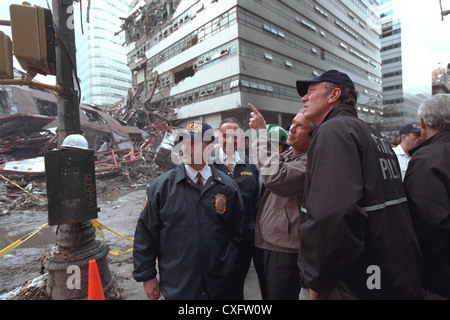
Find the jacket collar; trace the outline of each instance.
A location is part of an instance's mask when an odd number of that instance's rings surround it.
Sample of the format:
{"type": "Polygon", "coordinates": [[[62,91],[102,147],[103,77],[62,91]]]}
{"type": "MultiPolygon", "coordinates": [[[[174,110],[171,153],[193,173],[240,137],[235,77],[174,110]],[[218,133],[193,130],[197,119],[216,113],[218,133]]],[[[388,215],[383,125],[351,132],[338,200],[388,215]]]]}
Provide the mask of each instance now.
{"type": "Polygon", "coordinates": [[[431,145],[435,143],[444,142],[450,142],[450,132],[449,130],[445,130],[438,133],[432,137],[428,139],[421,144],[415,148],[409,151],[409,152],[411,156],[416,152],[426,146],[431,145]]]}
{"type": "Polygon", "coordinates": [[[318,125],[315,129],[310,132],[309,135],[312,136],[313,134],[322,124],[331,119],[340,116],[347,116],[358,117],[357,111],[355,106],[348,105],[344,104],[340,104],[333,108],[326,116],[322,123],[318,125]]]}
{"type": "MultiPolygon", "coordinates": [[[[177,184],[182,181],[187,179],[188,177],[186,173],[185,168],[183,162],[174,169],[175,171],[175,183],[177,184]]],[[[218,171],[214,166],[210,165],[209,166],[211,169],[212,176],[210,177],[213,179],[217,182],[223,184],[225,184],[223,180],[219,175],[218,171]]]]}

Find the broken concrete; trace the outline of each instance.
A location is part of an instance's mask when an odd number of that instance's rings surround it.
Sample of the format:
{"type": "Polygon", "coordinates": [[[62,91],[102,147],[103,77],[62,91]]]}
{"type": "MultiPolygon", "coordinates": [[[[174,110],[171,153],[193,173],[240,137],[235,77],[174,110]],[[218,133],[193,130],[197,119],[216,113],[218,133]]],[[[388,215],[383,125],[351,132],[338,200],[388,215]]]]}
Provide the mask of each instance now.
{"type": "MultiPolygon", "coordinates": [[[[143,164],[152,163],[155,159],[171,155],[160,146],[165,136],[176,129],[170,119],[172,110],[153,108],[149,104],[153,91],[143,102],[141,93],[135,94],[130,88],[127,101],[120,101],[110,106],[100,106],[83,104],[79,107],[81,128],[83,134],[88,141],[90,149],[95,150],[97,158],[96,165],[96,174],[120,174],[124,165],[139,163],[143,164]]],[[[58,147],[59,139],[57,113],[57,95],[49,90],[15,86],[0,86],[0,173],[7,175],[44,175],[43,158],[45,153],[58,147]]],[[[164,158],[158,163],[166,165],[170,159],[164,158]]]]}

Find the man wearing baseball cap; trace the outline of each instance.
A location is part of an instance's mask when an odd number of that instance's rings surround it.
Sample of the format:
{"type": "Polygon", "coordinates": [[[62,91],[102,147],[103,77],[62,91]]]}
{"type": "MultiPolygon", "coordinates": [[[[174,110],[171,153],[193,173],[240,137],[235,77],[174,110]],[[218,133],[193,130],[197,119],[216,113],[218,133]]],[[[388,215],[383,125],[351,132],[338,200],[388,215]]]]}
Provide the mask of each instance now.
{"type": "Polygon", "coordinates": [[[227,286],[231,281],[230,277],[234,266],[242,236],[244,219],[244,208],[242,198],[236,183],[224,173],[207,164],[214,139],[213,131],[210,125],[199,120],[189,124],[183,134],[182,163],[175,168],[154,180],[147,189],[146,201],[136,227],[133,255],[134,267],[133,276],[136,281],[144,283],[144,290],[149,300],[157,300],[161,294],[168,300],[203,300],[226,299],[227,286]],[[158,259],[158,268],[155,266],[158,259]],[[159,280],[157,276],[159,270],[159,280]]]}
{"type": "Polygon", "coordinates": [[[409,151],[417,147],[422,141],[421,130],[421,126],[419,122],[413,122],[402,127],[399,131],[399,135],[401,139],[401,143],[393,149],[397,156],[400,165],[402,176],[402,180],[404,180],[406,172],[411,156],[409,153],[409,151]]]}
{"type": "Polygon", "coordinates": [[[297,88],[304,104],[305,118],[318,127],[310,133],[311,139],[308,154],[304,197],[299,227],[300,243],[298,261],[302,288],[310,288],[311,299],[422,299],[421,273],[422,255],[412,224],[397,158],[389,143],[375,130],[358,118],[356,107],[357,93],[355,85],[347,74],[330,69],[314,79],[297,81],[297,88]]]}

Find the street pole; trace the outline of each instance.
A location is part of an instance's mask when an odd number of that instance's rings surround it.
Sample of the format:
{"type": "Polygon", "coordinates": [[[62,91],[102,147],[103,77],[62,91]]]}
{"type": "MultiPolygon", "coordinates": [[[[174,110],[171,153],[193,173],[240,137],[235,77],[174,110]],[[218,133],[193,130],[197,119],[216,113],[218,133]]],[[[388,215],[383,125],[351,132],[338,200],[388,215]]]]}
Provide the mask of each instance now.
{"type": "Polygon", "coordinates": [[[56,79],[57,83],[62,87],[62,91],[58,95],[59,140],[61,144],[65,137],[71,134],[80,134],[80,121],[78,92],[74,87],[74,79],[76,76],[76,49],[74,28],[68,22],[73,12],[73,0],[53,0],[53,20],[57,34],[56,49],[56,66],[57,70],[56,79]]]}
{"type": "MultiPolygon", "coordinates": [[[[86,299],[88,296],[89,260],[96,260],[106,298],[116,296],[116,283],[109,269],[107,257],[110,249],[103,242],[96,240],[96,231],[91,221],[82,221],[83,212],[76,212],[74,219],[69,213],[76,203],[84,202],[86,195],[76,189],[77,197],[66,199],[63,195],[72,193],[67,191],[75,185],[67,181],[71,180],[76,181],[80,179],[81,171],[73,159],[68,159],[65,164],[70,167],[63,178],[55,180],[66,182],[60,186],[61,191],[56,195],[62,204],[60,210],[56,212],[56,219],[62,222],[58,226],[55,245],[50,254],[46,266],[48,273],[47,292],[53,300],[71,300],[86,299]]],[[[76,55],[75,34],[73,26],[69,23],[73,10],[73,0],[53,0],[53,19],[56,33],[58,38],[56,42],[56,52],[57,84],[63,89],[58,94],[59,146],[67,135],[80,134],[80,122],[78,93],[74,87],[74,77],[76,77],[76,55]]],[[[57,172],[57,167],[49,169],[57,172]]],[[[88,161],[94,161],[92,156],[88,161]]]]}

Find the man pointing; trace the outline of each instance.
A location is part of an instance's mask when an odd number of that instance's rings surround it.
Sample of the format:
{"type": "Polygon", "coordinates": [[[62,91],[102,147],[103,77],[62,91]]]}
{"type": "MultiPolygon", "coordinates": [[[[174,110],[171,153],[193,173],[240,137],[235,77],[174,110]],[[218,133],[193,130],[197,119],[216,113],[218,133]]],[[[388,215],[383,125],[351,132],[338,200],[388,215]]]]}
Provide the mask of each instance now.
{"type": "MultiPolygon", "coordinates": [[[[298,230],[298,226],[300,215],[300,207],[303,197],[307,158],[307,152],[310,140],[309,132],[313,129],[311,123],[305,120],[304,112],[300,111],[293,119],[289,132],[287,144],[292,148],[278,155],[278,143],[272,144],[266,135],[260,134],[258,139],[253,139],[252,147],[261,150],[267,150],[267,157],[258,156],[257,167],[263,173],[268,167],[272,172],[268,174],[261,174],[264,183],[265,189],[259,202],[255,228],[255,254],[254,261],[260,284],[263,299],[272,300],[298,300],[300,291],[299,270],[297,266],[298,251],[300,244],[298,230]],[[277,167],[270,163],[277,161],[277,167]]],[[[266,124],[262,115],[253,105],[249,104],[251,111],[250,128],[254,130],[261,130],[266,134],[266,124]]]]}

